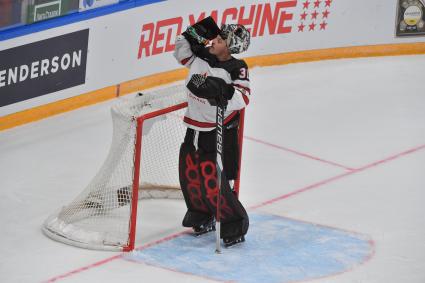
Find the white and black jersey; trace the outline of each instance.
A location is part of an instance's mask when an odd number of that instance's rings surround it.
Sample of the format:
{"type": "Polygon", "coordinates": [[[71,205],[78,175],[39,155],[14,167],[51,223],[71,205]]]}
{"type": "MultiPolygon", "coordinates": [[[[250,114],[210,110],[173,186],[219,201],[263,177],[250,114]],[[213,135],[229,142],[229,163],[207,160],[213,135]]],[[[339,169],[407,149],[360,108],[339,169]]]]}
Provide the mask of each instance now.
{"type": "MultiPolygon", "coordinates": [[[[225,116],[225,124],[237,115],[239,111],[244,108],[249,104],[250,92],[248,69],[247,65],[244,61],[233,57],[229,60],[225,61],[218,61],[216,57],[208,52],[208,48],[204,47],[195,55],[191,48],[190,43],[186,40],[184,36],[178,36],[176,42],[176,47],[174,52],[174,56],[179,63],[189,68],[189,74],[186,79],[185,86],[193,75],[198,74],[222,78],[225,82],[234,86],[235,90],[234,94],[228,102],[227,109],[225,116]]],[[[188,97],[188,107],[184,119],[184,123],[190,128],[200,131],[210,131],[216,128],[216,107],[209,104],[208,100],[202,98],[198,98],[187,89],[186,89],[188,97]]]]}

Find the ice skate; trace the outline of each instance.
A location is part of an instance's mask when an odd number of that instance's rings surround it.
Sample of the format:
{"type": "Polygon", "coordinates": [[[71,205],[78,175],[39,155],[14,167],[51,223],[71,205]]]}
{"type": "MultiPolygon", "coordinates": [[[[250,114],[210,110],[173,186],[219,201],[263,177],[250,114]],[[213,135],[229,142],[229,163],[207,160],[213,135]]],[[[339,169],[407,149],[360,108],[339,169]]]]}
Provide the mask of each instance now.
{"type": "Polygon", "coordinates": [[[192,228],[194,232],[194,236],[198,237],[199,236],[216,230],[215,227],[215,220],[213,217],[210,221],[204,224],[200,225],[193,226],[192,228]]]}
{"type": "Polygon", "coordinates": [[[245,242],[245,240],[244,236],[237,236],[233,237],[227,237],[223,238],[223,242],[226,248],[236,245],[240,243],[245,242]]]}

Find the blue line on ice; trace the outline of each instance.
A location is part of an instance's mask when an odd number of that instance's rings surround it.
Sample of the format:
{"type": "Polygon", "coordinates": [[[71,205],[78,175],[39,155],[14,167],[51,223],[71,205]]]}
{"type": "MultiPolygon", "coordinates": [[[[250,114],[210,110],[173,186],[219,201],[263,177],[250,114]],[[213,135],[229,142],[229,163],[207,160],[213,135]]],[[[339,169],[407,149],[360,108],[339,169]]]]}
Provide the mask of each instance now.
{"type": "Polygon", "coordinates": [[[307,280],[330,275],[346,271],[363,262],[369,257],[373,249],[367,236],[353,233],[333,228],[308,223],[273,215],[250,213],[250,228],[244,244],[227,249],[223,249],[222,255],[215,254],[215,234],[211,233],[197,238],[186,234],[146,249],[128,254],[125,258],[134,261],[138,261],[174,270],[219,280],[241,282],[261,282],[280,283],[307,280]]]}

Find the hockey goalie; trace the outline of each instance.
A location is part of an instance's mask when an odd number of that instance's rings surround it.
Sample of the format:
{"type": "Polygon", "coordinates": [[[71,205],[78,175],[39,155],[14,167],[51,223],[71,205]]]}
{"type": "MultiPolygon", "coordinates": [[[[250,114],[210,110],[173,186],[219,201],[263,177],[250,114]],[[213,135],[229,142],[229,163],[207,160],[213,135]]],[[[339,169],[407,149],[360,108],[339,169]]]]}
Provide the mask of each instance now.
{"type": "Polygon", "coordinates": [[[182,35],[177,36],[174,56],[178,62],[189,69],[189,74],[186,80],[186,90],[188,98],[188,106],[184,118],[184,122],[187,128],[185,137],[180,149],[179,162],[179,177],[181,187],[188,210],[183,220],[183,226],[192,227],[195,235],[200,235],[215,230],[215,215],[218,199],[220,199],[220,218],[221,224],[220,237],[226,247],[244,242],[249,224],[248,216],[232,187],[233,181],[237,178],[239,157],[238,135],[240,112],[249,104],[250,90],[247,64],[242,60],[234,58],[231,54],[236,54],[246,51],[250,43],[250,33],[244,26],[236,24],[224,24],[220,29],[211,17],[209,17],[189,27],[182,35]],[[221,191],[222,197],[218,198],[218,189],[216,159],[216,107],[217,103],[226,103],[226,109],[224,116],[223,175],[224,179],[221,191]],[[199,77],[203,78],[200,83],[199,77]]]}

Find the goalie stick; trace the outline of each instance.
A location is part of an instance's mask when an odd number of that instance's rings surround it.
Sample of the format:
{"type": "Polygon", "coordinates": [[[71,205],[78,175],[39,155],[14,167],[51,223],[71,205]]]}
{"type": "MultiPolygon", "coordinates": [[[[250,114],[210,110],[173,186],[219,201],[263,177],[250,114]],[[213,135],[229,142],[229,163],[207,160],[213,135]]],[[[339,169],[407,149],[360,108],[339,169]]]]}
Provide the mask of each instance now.
{"type": "Polygon", "coordinates": [[[216,253],[220,253],[221,251],[220,233],[221,227],[221,211],[220,213],[221,205],[222,183],[223,177],[222,179],[223,167],[223,153],[224,135],[223,122],[224,118],[224,114],[226,110],[226,106],[225,103],[218,103],[216,109],[217,107],[216,116],[216,157],[217,179],[217,186],[218,190],[217,195],[217,199],[216,222],[216,253]]]}
{"type": "MultiPolygon", "coordinates": [[[[223,152],[224,138],[224,116],[227,106],[227,100],[223,96],[223,87],[219,82],[215,81],[210,83],[222,91],[219,96],[208,94],[208,88],[205,83],[207,79],[206,75],[194,74],[186,87],[193,93],[198,93],[198,96],[207,99],[212,106],[216,105],[216,168],[217,180],[216,219],[216,253],[221,253],[221,211],[222,201],[223,181],[227,182],[223,164],[224,156],[223,152]],[[207,93],[201,95],[202,91],[207,93]]],[[[204,20],[205,26],[212,25],[216,27],[217,32],[210,38],[199,35],[199,32],[195,26],[187,28],[186,33],[188,34],[199,43],[204,45],[208,43],[208,39],[211,39],[215,37],[219,34],[220,30],[216,25],[213,19],[210,17],[204,20]]],[[[200,22],[197,27],[203,35],[205,33],[206,29],[200,22]]]]}
{"type": "MultiPolygon", "coordinates": [[[[223,163],[224,127],[224,116],[226,109],[227,105],[227,101],[222,95],[218,95],[216,100],[214,104],[216,105],[216,156],[217,190],[216,221],[216,253],[221,253],[221,242],[220,244],[221,236],[221,202],[223,181],[225,176],[223,163]]],[[[200,91],[205,90],[207,87],[205,83],[207,78],[206,76],[198,74],[192,75],[192,77],[187,86],[192,92],[196,93],[200,91]]],[[[212,99],[209,99],[210,103],[212,103],[212,99]]]]}

